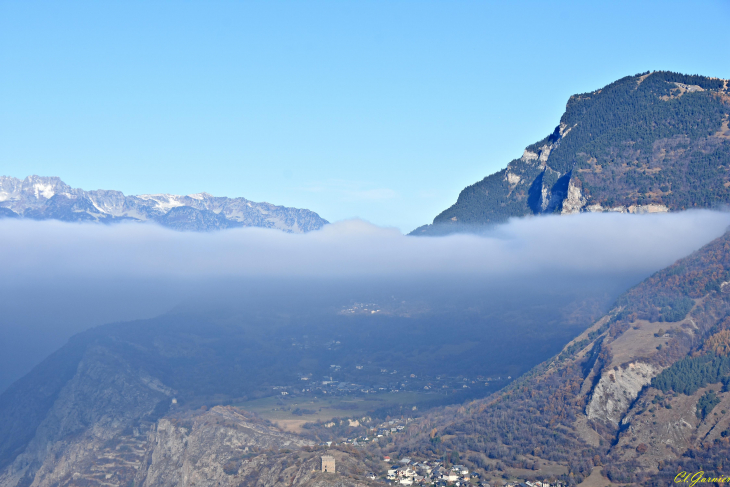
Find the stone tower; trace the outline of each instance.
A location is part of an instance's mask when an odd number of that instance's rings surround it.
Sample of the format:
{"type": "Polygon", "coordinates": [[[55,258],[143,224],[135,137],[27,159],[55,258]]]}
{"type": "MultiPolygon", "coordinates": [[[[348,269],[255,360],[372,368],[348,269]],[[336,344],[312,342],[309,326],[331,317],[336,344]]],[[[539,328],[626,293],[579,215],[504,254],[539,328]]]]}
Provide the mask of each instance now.
{"type": "Polygon", "coordinates": [[[333,456],[327,455],[323,455],[321,458],[322,463],[322,467],[321,467],[323,472],[329,472],[334,473],[335,471],[335,459],[333,456]]]}

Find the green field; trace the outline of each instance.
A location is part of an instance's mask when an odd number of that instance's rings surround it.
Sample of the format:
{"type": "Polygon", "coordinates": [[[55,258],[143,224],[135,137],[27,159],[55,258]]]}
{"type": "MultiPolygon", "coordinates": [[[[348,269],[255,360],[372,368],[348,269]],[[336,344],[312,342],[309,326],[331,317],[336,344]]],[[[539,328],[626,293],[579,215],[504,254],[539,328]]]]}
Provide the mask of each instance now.
{"type": "Polygon", "coordinates": [[[403,406],[403,413],[412,412],[414,406],[418,408],[418,404],[429,403],[440,397],[438,395],[413,392],[400,392],[396,393],[380,393],[363,396],[337,396],[295,397],[291,398],[275,396],[237,403],[233,406],[256,413],[261,417],[276,423],[283,427],[287,426],[304,424],[305,422],[326,421],[336,417],[345,418],[360,418],[377,409],[399,406],[403,406]],[[292,413],[298,409],[306,412],[300,415],[292,413]]]}

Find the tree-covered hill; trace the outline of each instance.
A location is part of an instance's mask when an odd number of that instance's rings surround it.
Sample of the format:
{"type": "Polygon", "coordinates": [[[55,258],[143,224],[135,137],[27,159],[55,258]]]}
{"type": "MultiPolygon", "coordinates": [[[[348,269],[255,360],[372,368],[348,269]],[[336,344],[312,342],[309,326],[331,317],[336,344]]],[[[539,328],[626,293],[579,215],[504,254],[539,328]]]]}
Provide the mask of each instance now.
{"type": "Polygon", "coordinates": [[[585,211],[651,212],[716,207],[730,202],[730,88],[727,80],[668,72],[651,72],[625,77],[597,91],[572,96],[556,130],[544,139],[526,148],[522,157],[509,163],[506,168],[462,190],[455,204],[438,215],[431,224],[413,230],[412,235],[437,235],[505,221],[509,218],[546,213],[573,213],[585,211]]]}
{"type": "Polygon", "coordinates": [[[492,397],[430,413],[411,429],[410,436],[390,444],[383,452],[392,456],[444,458],[456,454],[473,470],[480,472],[491,482],[516,477],[546,480],[559,478],[575,486],[597,469],[606,484],[669,485],[678,473],[703,471],[710,478],[724,474],[730,453],[730,284],[730,231],[698,251],[643,281],[619,298],[614,308],[556,355],[492,397]],[[563,474],[555,474],[561,465],[563,474]]]}

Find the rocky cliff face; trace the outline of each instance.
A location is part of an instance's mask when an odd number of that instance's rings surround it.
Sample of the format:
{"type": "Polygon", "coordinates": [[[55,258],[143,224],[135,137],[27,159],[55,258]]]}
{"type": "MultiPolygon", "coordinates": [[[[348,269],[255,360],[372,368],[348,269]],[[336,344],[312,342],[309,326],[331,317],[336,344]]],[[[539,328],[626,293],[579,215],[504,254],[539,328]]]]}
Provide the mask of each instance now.
{"type": "MultiPolygon", "coordinates": [[[[350,486],[367,485],[366,481],[355,481],[336,474],[321,473],[320,456],[324,453],[312,447],[310,442],[267,425],[249,414],[231,407],[215,407],[208,411],[175,413],[174,408],[168,416],[153,422],[141,420],[114,424],[98,422],[58,442],[47,442],[49,449],[40,465],[17,460],[16,465],[23,468],[8,468],[0,477],[0,487],[28,485],[40,487],[90,485],[123,486],[134,485],[154,487],[213,486],[233,486],[247,485],[269,487],[285,484],[295,486],[350,486]]],[[[338,468],[346,471],[351,460],[346,452],[328,451],[338,457],[338,468]]]]}
{"type": "Polygon", "coordinates": [[[206,231],[237,227],[254,227],[273,228],[292,233],[300,233],[318,229],[329,222],[310,210],[283,207],[265,203],[257,203],[241,198],[215,197],[205,193],[184,196],[165,194],[126,196],[122,192],[104,190],[88,191],[72,188],[56,177],[29,176],[23,180],[2,176],[0,180],[0,217],[20,217],[40,220],[53,219],[64,221],[81,221],[111,223],[121,221],[151,221],[177,230],[206,231]]]}
{"type": "MultiPolygon", "coordinates": [[[[81,358],[72,377],[60,387],[52,403],[48,403],[45,409],[39,409],[34,416],[37,425],[27,425],[34,433],[27,444],[16,445],[21,453],[13,459],[13,454],[3,457],[3,463],[11,462],[0,474],[0,485],[19,485],[43,478],[57,479],[73,473],[75,463],[88,457],[90,444],[102,444],[113,439],[115,435],[139,421],[150,421],[159,411],[159,406],[166,406],[174,392],[156,379],[131,368],[128,362],[104,347],[93,346],[87,349],[81,358]]],[[[14,404],[3,404],[4,413],[14,404]]]]}
{"type": "Polygon", "coordinates": [[[317,456],[303,449],[312,444],[295,436],[283,433],[274,428],[263,425],[233,408],[215,407],[210,412],[197,415],[184,415],[162,419],[148,435],[146,469],[137,475],[137,484],[149,486],[221,485],[277,485],[283,481],[291,485],[307,485],[316,478],[319,465],[317,456]]]}
{"type": "MultiPolygon", "coordinates": [[[[335,474],[325,474],[319,471],[321,453],[311,442],[280,430],[250,414],[232,407],[214,407],[210,409],[185,410],[178,405],[177,392],[146,372],[140,365],[121,356],[112,348],[95,343],[87,346],[81,355],[70,354],[65,359],[77,364],[64,383],[48,385],[52,399],[39,406],[39,399],[26,396],[30,391],[10,390],[13,401],[4,401],[0,406],[3,415],[0,466],[0,487],[46,487],[90,485],[120,486],[230,486],[249,485],[344,486],[367,485],[335,474]],[[19,422],[32,435],[24,441],[11,437],[19,422]],[[30,419],[24,408],[35,407],[30,419]]],[[[347,452],[331,452],[338,456],[338,471],[348,472],[348,465],[358,465],[347,452]]],[[[60,357],[53,365],[65,362],[60,357]]]]}
{"type": "Polygon", "coordinates": [[[618,368],[607,371],[600,378],[592,393],[586,410],[586,414],[589,420],[597,420],[611,423],[617,427],[642,389],[650,383],[652,378],[656,376],[660,369],[650,364],[640,363],[631,363],[625,368],[618,368]]]}
{"type": "Polygon", "coordinates": [[[664,72],[653,72],[624,78],[596,91],[572,96],[558,126],[547,138],[526,148],[522,156],[510,162],[506,168],[464,189],[455,204],[437,216],[432,223],[414,230],[412,235],[432,235],[471,230],[480,226],[503,222],[508,218],[549,213],[568,214],[583,212],[651,213],[722,206],[730,202],[730,91],[726,80],[664,72]]]}

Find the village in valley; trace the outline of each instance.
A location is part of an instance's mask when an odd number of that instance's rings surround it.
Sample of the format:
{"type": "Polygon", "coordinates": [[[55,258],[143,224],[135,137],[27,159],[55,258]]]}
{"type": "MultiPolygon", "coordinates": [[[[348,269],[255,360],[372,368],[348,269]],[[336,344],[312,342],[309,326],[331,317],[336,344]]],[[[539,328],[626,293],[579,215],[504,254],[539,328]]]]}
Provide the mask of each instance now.
{"type": "MultiPolygon", "coordinates": [[[[384,377],[378,383],[367,385],[360,384],[345,380],[337,380],[336,373],[341,372],[342,367],[333,363],[330,367],[330,375],[323,376],[321,380],[314,380],[311,374],[298,374],[302,382],[301,391],[296,385],[286,386],[274,386],[273,390],[279,391],[281,396],[314,393],[336,395],[342,395],[355,393],[368,394],[387,392],[402,392],[407,391],[439,393],[456,393],[471,388],[481,388],[495,386],[491,382],[501,383],[512,380],[511,376],[503,377],[485,377],[481,376],[470,378],[461,376],[457,377],[438,376],[430,377],[409,373],[398,375],[398,371],[383,368],[379,368],[379,373],[384,377]]],[[[361,371],[367,366],[356,365],[354,370],[361,371]]]]}
{"type": "MultiPolygon", "coordinates": [[[[381,458],[385,468],[379,473],[368,473],[367,478],[373,481],[378,481],[388,485],[421,485],[463,487],[564,487],[566,483],[555,479],[531,480],[511,479],[487,479],[485,474],[470,470],[467,466],[448,461],[452,458],[438,458],[418,459],[407,457],[396,459],[386,455],[381,458]]],[[[368,428],[371,436],[343,439],[339,443],[330,441],[319,444],[325,448],[349,446],[354,447],[362,447],[371,442],[389,441],[394,436],[405,432],[407,426],[418,419],[408,417],[387,420],[368,428]]],[[[330,455],[322,455],[322,472],[337,472],[335,458],[330,455]]],[[[372,418],[365,417],[358,420],[343,419],[351,423],[373,423],[372,418]]]]}
{"type": "MultiPolygon", "coordinates": [[[[423,411],[438,405],[460,403],[471,398],[484,397],[513,381],[510,375],[474,375],[430,374],[423,370],[400,370],[363,360],[358,362],[347,360],[296,372],[289,381],[271,386],[266,396],[237,405],[242,408],[252,411],[283,429],[304,435],[325,452],[353,449],[379,451],[407,433],[410,424],[418,421],[423,411]]],[[[456,458],[391,458],[384,453],[379,466],[366,476],[372,481],[389,485],[423,485],[503,487],[558,487],[566,484],[556,479],[525,480],[496,466],[491,472],[466,466],[456,458]]],[[[285,338],[289,347],[299,350],[321,349],[337,355],[346,345],[343,337],[310,333],[285,338]]],[[[417,313],[416,307],[403,304],[397,308],[370,303],[355,303],[341,309],[338,314],[349,316],[403,315],[417,313]]],[[[339,472],[334,455],[323,453],[321,467],[323,472],[339,472]]]]}
{"type": "MultiPolygon", "coordinates": [[[[469,486],[495,487],[499,485],[506,487],[563,487],[563,483],[559,481],[518,481],[494,483],[483,481],[480,474],[471,471],[464,465],[446,465],[441,461],[413,461],[409,458],[404,458],[394,463],[387,455],[383,460],[394,465],[388,467],[386,480],[388,484],[411,485],[452,485],[456,487],[469,486]]],[[[372,473],[370,479],[377,479],[372,473]]]]}

